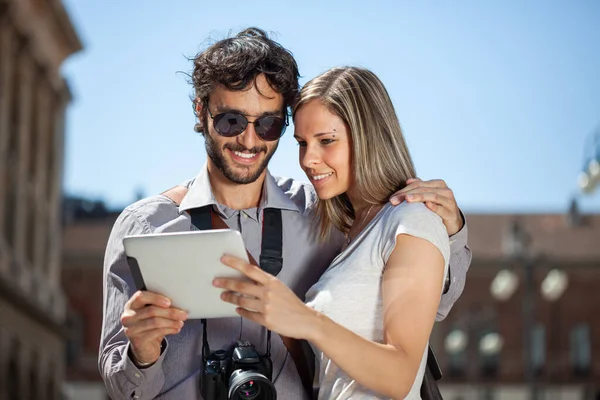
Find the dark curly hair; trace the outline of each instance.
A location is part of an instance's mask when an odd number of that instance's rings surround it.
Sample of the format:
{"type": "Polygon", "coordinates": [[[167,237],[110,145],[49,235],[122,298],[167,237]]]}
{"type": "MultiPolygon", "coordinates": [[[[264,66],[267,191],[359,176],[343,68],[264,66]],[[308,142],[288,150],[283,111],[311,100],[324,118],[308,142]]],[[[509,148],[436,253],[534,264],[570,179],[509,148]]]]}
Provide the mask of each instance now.
{"type": "MultiPolygon", "coordinates": [[[[196,56],[193,60],[194,67],[191,79],[194,90],[193,106],[196,111],[198,101],[204,105],[208,103],[209,94],[213,91],[215,84],[220,84],[231,90],[237,91],[243,89],[260,74],[264,74],[270,86],[277,92],[283,95],[285,111],[294,105],[299,89],[299,74],[297,64],[293,57],[292,53],[270,38],[264,30],[254,27],[239,32],[236,36],[218,41],[196,56]]],[[[196,124],[195,130],[200,133],[202,129],[200,124],[196,124]]],[[[206,115],[197,115],[204,123],[206,115]]]]}

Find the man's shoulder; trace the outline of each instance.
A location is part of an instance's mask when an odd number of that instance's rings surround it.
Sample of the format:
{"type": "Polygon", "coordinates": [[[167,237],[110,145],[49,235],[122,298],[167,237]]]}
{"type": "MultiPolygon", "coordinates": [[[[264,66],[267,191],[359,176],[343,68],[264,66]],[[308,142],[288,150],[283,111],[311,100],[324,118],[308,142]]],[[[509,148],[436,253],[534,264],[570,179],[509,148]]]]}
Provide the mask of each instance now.
{"type": "Polygon", "coordinates": [[[299,210],[303,213],[311,212],[315,207],[317,200],[316,192],[311,184],[299,181],[292,178],[273,176],[274,179],[277,185],[287,197],[295,203],[299,210]]]}
{"type": "Polygon", "coordinates": [[[171,200],[165,196],[160,194],[156,194],[151,196],[141,199],[131,204],[124,208],[118,220],[123,221],[128,219],[132,219],[137,223],[142,225],[147,232],[153,232],[159,227],[163,226],[169,222],[177,219],[180,215],[178,206],[171,200]]]}

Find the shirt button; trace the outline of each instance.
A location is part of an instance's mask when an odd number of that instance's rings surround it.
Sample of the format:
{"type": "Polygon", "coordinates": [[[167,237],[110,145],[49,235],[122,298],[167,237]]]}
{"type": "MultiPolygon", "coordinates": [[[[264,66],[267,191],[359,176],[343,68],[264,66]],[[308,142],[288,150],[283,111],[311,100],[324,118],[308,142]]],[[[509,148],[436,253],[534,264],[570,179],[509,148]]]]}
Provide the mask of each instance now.
{"type": "Polygon", "coordinates": [[[245,219],[249,218],[248,217],[247,214],[243,213],[244,220],[245,219]]]}
{"type": "Polygon", "coordinates": [[[135,375],[136,378],[140,378],[142,376],[140,374],[136,372],[135,375]]]}
{"type": "Polygon", "coordinates": [[[139,399],[139,396],[136,395],[132,398],[136,399],[139,399]]]}

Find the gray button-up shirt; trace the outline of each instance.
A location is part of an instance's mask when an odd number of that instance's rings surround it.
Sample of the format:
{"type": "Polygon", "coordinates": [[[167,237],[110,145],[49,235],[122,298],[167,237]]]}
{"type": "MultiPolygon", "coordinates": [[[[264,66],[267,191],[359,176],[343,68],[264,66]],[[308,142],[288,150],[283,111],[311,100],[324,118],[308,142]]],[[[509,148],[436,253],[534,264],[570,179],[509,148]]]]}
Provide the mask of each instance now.
{"type": "MultiPolygon", "coordinates": [[[[190,189],[179,207],[164,196],[158,195],[141,200],[127,207],[115,222],[106,250],[104,268],[104,315],[99,358],[99,369],[112,399],[201,399],[199,384],[202,366],[202,326],[200,320],[188,320],[179,334],[166,337],[166,345],[158,361],[149,368],[138,369],[128,356],[129,344],[120,320],[125,304],[136,290],[127,262],[122,241],[128,235],[194,230],[187,210],[211,204],[230,228],[240,231],[249,252],[257,261],[260,255],[262,232],[262,215],[264,207],[282,209],[283,235],[283,268],[278,277],[302,299],[307,291],[318,279],[341,249],[343,237],[337,232],[325,243],[318,242],[313,214],[317,198],[312,186],[284,178],[275,178],[267,173],[259,208],[234,210],[217,203],[212,193],[206,165],[196,178],[183,184],[190,189]]],[[[252,342],[262,353],[266,348],[266,330],[261,326],[241,318],[208,319],[208,341],[212,350],[225,348],[240,338],[252,342]]],[[[305,400],[306,396],[295,366],[279,336],[273,332],[271,351],[274,384],[281,399],[305,400]]],[[[438,313],[438,319],[443,318],[461,293],[471,257],[470,250],[466,247],[467,231],[466,226],[452,238],[450,267],[453,279],[448,293],[443,296],[438,313]]],[[[202,260],[191,260],[201,267],[202,260]]]]}

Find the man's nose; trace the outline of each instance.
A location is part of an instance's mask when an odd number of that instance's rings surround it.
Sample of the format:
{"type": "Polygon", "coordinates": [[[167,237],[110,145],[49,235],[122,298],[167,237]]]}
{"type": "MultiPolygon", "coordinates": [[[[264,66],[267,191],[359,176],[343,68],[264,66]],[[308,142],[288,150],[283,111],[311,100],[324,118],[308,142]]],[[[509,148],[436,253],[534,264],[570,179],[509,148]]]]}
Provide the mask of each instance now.
{"type": "Polygon", "coordinates": [[[248,149],[250,149],[258,145],[259,141],[263,141],[258,136],[255,130],[254,124],[248,122],[248,125],[244,131],[237,137],[237,142],[241,145],[248,149]]]}

